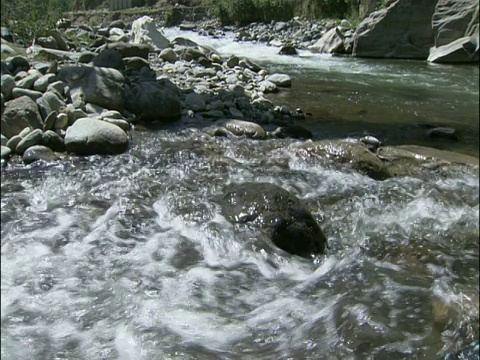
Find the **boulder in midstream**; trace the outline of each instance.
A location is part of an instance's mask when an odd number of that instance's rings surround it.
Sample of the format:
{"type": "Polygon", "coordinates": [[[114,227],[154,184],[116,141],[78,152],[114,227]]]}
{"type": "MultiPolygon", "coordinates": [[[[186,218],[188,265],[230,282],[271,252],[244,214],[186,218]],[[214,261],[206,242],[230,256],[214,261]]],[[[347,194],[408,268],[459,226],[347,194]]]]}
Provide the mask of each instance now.
{"type": "Polygon", "coordinates": [[[258,183],[248,182],[228,185],[224,188],[223,196],[219,198],[223,214],[231,223],[247,223],[261,228],[266,231],[273,244],[291,254],[307,257],[324,253],[327,246],[327,239],[308,209],[294,194],[276,185],[269,183],[258,183]]]}

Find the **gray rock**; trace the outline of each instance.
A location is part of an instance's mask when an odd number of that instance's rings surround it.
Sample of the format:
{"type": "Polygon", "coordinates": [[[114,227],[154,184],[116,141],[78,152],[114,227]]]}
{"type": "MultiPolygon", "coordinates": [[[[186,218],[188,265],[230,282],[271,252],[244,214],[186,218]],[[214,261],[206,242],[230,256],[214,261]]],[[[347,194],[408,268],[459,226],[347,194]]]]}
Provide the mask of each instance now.
{"type": "Polygon", "coordinates": [[[298,53],[294,46],[287,45],[280,48],[279,53],[281,55],[291,55],[289,56],[297,55],[298,53]]]}
{"type": "Polygon", "coordinates": [[[17,55],[7,60],[7,65],[11,70],[12,74],[22,70],[26,71],[30,68],[30,64],[28,60],[25,56],[17,55]]]}
{"type": "Polygon", "coordinates": [[[42,160],[43,161],[49,162],[57,160],[58,158],[51,149],[45,146],[41,145],[36,145],[27,149],[24,153],[22,159],[25,164],[30,164],[36,161],[42,160]]]}
{"type": "Polygon", "coordinates": [[[49,84],[55,81],[56,75],[54,74],[46,74],[35,81],[33,85],[33,89],[37,91],[44,92],[46,91],[49,84]]]}
{"type": "Polygon", "coordinates": [[[44,48],[54,49],[58,49],[58,46],[56,41],[52,36],[49,36],[45,37],[38,37],[36,41],[36,44],[44,48]]]}
{"type": "Polygon", "coordinates": [[[117,126],[94,118],[83,118],[77,120],[72,126],[67,129],[65,140],[65,146],[67,151],[82,155],[105,154],[118,154],[124,152],[128,146],[128,138],[125,132],[117,126]]]}
{"type": "Polygon", "coordinates": [[[42,140],[43,132],[41,129],[35,129],[23,138],[18,144],[15,149],[15,153],[20,154],[24,154],[25,150],[32,146],[42,144],[42,140]]]}
{"type": "Polygon", "coordinates": [[[263,92],[264,93],[273,93],[278,91],[277,85],[272,82],[268,80],[265,80],[258,83],[259,90],[263,92]]]}
{"type": "Polygon", "coordinates": [[[439,63],[464,63],[479,62],[479,47],[478,45],[479,41],[478,28],[477,30],[477,34],[473,36],[463,37],[448,44],[431,49],[430,53],[427,60],[430,62],[439,63]]]}
{"type": "Polygon", "coordinates": [[[4,54],[16,55],[17,53],[13,48],[6,44],[4,44],[2,43],[0,47],[0,51],[3,55],[4,54]]]}
{"type": "Polygon", "coordinates": [[[66,40],[59,31],[55,30],[49,30],[49,36],[50,36],[54,39],[58,49],[60,50],[67,51],[69,50],[69,47],[66,41],[66,40]]]}
{"type": "Polygon", "coordinates": [[[29,89],[27,89],[15,87],[12,91],[12,97],[14,98],[18,98],[23,96],[27,96],[33,100],[34,101],[35,101],[41,97],[42,97],[43,93],[42,92],[29,89]]]}
{"type": "Polygon", "coordinates": [[[259,125],[255,123],[247,121],[233,119],[225,122],[222,126],[237,136],[245,136],[254,139],[266,139],[266,131],[259,125]]]}
{"type": "Polygon", "coordinates": [[[313,52],[326,53],[339,54],[344,53],[345,48],[344,43],[344,37],[340,30],[336,27],[326,32],[318,41],[308,48],[313,52]]]}
{"type": "Polygon", "coordinates": [[[8,142],[8,138],[2,134],[0,135],[1,137],[1,146],[6,146],[7,142],[8,142]]]}
{"type": "Polygon", "coordinates": [[[62,108],[66,106],[65,101],[54,91],[46,91],[41,97],[36,100],[36,102],[42,114],[42,117],[45,118],[53,111],[58,111],[62,108]]]}
{"type": "Polygon", "coordinates": [[[10,158],[12,151],[9,147],[2,145],[1,148],[1,159],[4,160],[8,160],[10,158]]]}
{"type": "Polygon", "coordinates": [[[195,111],[202,111],[206,109],[206,103],[203,96],[200,94],[193,92],[189,94],[188,94],[185,99],[185,105],[189,108],[195,111]]]}
{"type": "Polygon", "coordinates": [[[92,59],[92,64],[97,67],[111,68],[116,69],[119,71],[123,71],[125,67],[123,62],[122,55],[118,51],[111,49],[104,49],[101,53],[92,59]]]}
{"type": "Polygon", "coordinates": [[[281,74],[277,73],[278,74],[274,74],[267,76],[266,80],[271,82],[280,87],[291,87],[292,81],[291,77],[289,75],[285,74],[281,74]]]}
{"type": "Polygon", "coordinates": [[[69,123],[69,119],[67,114],[62,112],[60,113],[58,113],[54,124],[54,130],[66,129],[68,127],[69,123]]]}
{"type": "Polygon", "coordinates": [[[128,121],[121,119],[117,119],[113,118],[103,117],[102,120],[106,122],[117,126],[123,130],[123,131],[128,132],[131,128],[130,124],[128,121]]]}
{"type": "Polygon", "coordinates": [[[94,52],[90,51],[86,50],[88,51],[83,51],[79,54],[78,61],[80,63],[89,63],[93,61],[93,60],[98,54],[94,52]]]}
{"type": "Polygon", "coordinates": [[[474,169],[478,175],[479,160],[478,158],[462,154],[427,147],[412,145],[402,145],[400,146],[381,146],[377,151],[377,156],[385,162],[385,172],[387,177],[409,176],[423,178],[430,176],[432,167],[437,172],[443,168],[447,168],[453,165],[462,165],[474,169]]]}
{"type": "Polygon", "coordinates": [[[240,60],[239,59],[237,56],[232,55],[227,59],[226,63],[227,67],[232,68],[233,68],[238,65],[240,60]]]}
{"type": "Polygon", "coordinates": [[[65,111],[68,117],[69,121],[69,125],[72,125],[77,119],[81,118],[88,117],[88,114],[84,111],[81,109],[77,109],[72,105],[74,104],[67,104],[65,111]]]}
{"type": "Polygon", "coordinates": [[[372,13],[359,24],[354,36],[353,55],[361,57],[402,58],[427,59],[430,49],[433,45],[434,33],[431,25],[432,19],[435,9],[436,1],[398,0],[393,2],[386,8],[372,13]]]}
{"type": "Polygon", "coordinates": [[[225,187],[224,194],[219,200],[224,215],[231,223],[247,223],[262,228],[269,236],[273,244],[286,252],[308,258],[313,255],[323,254],[327,246],[327,239],[306,206],[294,195],[282,188],[269,183],[244,183],[242,184],[232,184],[225,187]]]}
{"type": "Polygon", "coordinates": [[[426,131],[426,135],[433,138],[445,138],[453,140],[458,140],[457,133],[455,129],[446,127],[435,127],[437,128],[433,128],[426,131]]]}
{"type": "Polygon", "coordinates": [[[389,177],[385,169],[383,162],[362,143],[358,141],[338,140],[320,140],[322,141],[309,142],[299,145],[293,145],[292,148],[300,152],[304,152],[326,158],[334,162],[342,164],[346,164],[356,170],[369,176],[374,179],[382,180],[389,177]]]}
{"type": "Polygon", "coordinates": [[[12,91],[16,84],[13,76],[7,74],[1,76],[1,84],[0,88],[6,102],[12,98],[12,91]]]}
{"type": "Polygon", "coordinates": [[[134,84],[127,89],[126,100],[126,109],[143,121],[168,120],[178,119],[181,115],[181,105],[180,100],[177,94],[173,92],[169,86],[164,86],[157,82],[150,82],[142,82],[138,84],[134,84]]]}
{"type": "Polygon", "coordinates": [[[170,46],[169,40],[159,31],[157,26],[152,18],[148,16],[144,16],[132,22],[131,34],[132,42],[136,44],[145,44],[150,46],[156,50],[161,50],[166,48],[170,46]]]}
{"type": "Polygon", "coordinates": [[[26,89],[32,89],[35,82],[36,81],[41,77],[41,74],[39,72],[35,72],[35,73],[30,74],[25,77],[17,82],[16,84],[17,86],[18,87],[26,89]]]}
{"type": "Polygon", "coordinates": [[[167,62],[173,63],[178,60],[178,57],[174,50],[170,48],[166,48],[161,51],[159,55],[160,58],[167,62]]]}
{"type": "Polygon", "coordinates": [[[462,38],[474,35],[475,30],[474,27],[476,23],[478,28],[478,21],[479,5],[477,0],[458,0],[454,1],[446,0],[438,0],[432,19],[432,26],[434,31],[435,41],[435,47],[440,47],[451,43],[461,38],[462,38]]]}
{"type": "Polygon", "coordinates": [[[115,50],[121,54],[122,58],[137,56],[141,57],[146,60],[148,60],[148,56],[150,49],[148,45],[140,44],[136,44],[124,42],[114,42],[106,45],[107,49],[115,50]]]}
{"type": "Polygon", "coordinates": [[[149,62],[141,57],[135,56],[131,57],[127,57],[123,58],[123,60],[125,67],[128,71],[135,70],[139,70],[143,68],[144,67],[150,68],[149,62]]]}
{"type": "Polygon", "coordinates": [[[123,111],[125,104],[125,90],[124,77],[118,70],[109,68],[81,66],[79,67],[65,67],[59,70],[57,74],[57,79],[62,81],[69,86],[71,95],[78,93],[83,93],[84,101],[98,105],[108,109],[123,111]]]}
{"type": "Polygon", "coordinates": [[[103,113],[106,109],[101,106],[94,104],[89,103],[85,104],[85,112],[88,114],[101,115],[99,114],[103,113]]]}
{"type": "Polygon", "coordinates": [[[26,137],[27,135],[31,133],[33,129],[30,127],[25,127],[19,134],[19,135],[22,139],[26,137]]]}
{"type": "Polygon", "coordinates": [[[120,19],[118,19],[113,21],[108,25],[108,29],[117,28],[121,29],[125,29],[126,27],[126,25],[124,21],[120,19]]]}
{"type": "Polygon", "coordinates": [[[118,119],[124,119],[124,118],[120,112],[113,110],[109,110],[102,112],[101,116],[102,120],[103,118],[118,119]]]}
{"type": "Polygon", "coordinates": [[[42,144],[46,146],[52,150],[52,151],[59,152],[64,152],[65,148],[64,139],[59,135],[55,132],[51,130],[48,130],[43,133],[42,138],[42,144]]]}
{"type": "Polygon", "coordinates": [[[281,126],[283,127],[279,127],[271,134],[274,136],[278,138],[288,138],[286,137],[301,139],[311,139],[313,136],[312,132],[309,130],[300,125],[296,124],[290,124],[292,125],[281,126]]]}
{"type": "Polygon", "coordinates": [[[16,148],[18,144],[22,139],[23,138],[19,135],[14,135],[16,136],[12,136],[8,141],[6,145],[11,151],[15,151],[16,148]]]}
{"type": "Polygon", "coordinates": [[[203,112],[200,114],[204,117],[209,118],[215,118],[219,119],[220,118],[224,118],[225,116],[223,112],[224,111],[218,110],[211,110],[209,111],[203,112]]]}
{"type": "Polygon", "coordinates": [[[64,85],[63,81],[56,81],[49,84],[48,85],[46,91],[51,91],[49,90],[53,89],[61,95],[65,95],[65,83],[64,85]]]}
{"type": "Polygon", "coordinates": [[[247,68],[257,73],[262,69],[258,64],[251,60],[246,58],[239,61],[238,66],[239,66],[243,68],[247,68]]]}
{"type": "Polygon", "coordinates": [[[43,127],[43,131],[52,130],[54,126],[57,116],[57,111],[53,111],[49,113],[45,119],[43,127]]]}
{"type": "Polygon", "coordinates": [[[1,128],[4,135],[9,138],[20,133],[25,127],[31,127],[37,129],[43,128],[43,122],[37,104],[32,99],[27,96],[22,96],[22,97],[5,102],[5,109],[1,121],[1,128]]]}
{"type": "Polygon", "coordinates": [[[239,110],[235,107],[231,106],[229,107],[229,111],[232,117],[238,119],[242,119],[244,118],[244,114],[239,110]]]}

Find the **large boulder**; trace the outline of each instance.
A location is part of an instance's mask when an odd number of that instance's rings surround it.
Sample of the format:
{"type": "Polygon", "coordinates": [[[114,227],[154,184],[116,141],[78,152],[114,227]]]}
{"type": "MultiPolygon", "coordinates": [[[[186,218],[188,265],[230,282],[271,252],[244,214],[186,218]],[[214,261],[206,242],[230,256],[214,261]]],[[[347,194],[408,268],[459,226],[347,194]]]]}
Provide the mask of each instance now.
{"type": "Polygon", "coordinates": [[[312,51],[322,53],[326,53],[339,54],[345,51],[344,41],[344,37],[338,27],[334,27],[326,32],[319,40],[308,48],[312,51]]]}
{"type": "Polygon", "coordinates": [[[24,128],[29,127],[36,129],[40,129],[43,128],[43,122],[37,104],[29,96],[22,96],[5,103],[5,108],[1,120],[1,133],[8,138],[10,138],[20,133],[24,128]]]}
{"type": "Polygon", "coordinates": [[[435,46],[438,47],[446,45],[456,40],[467,36],[471,36],[475,34],[475,26],[478,30],[479,3],[478,0],[458,0],[454,1],[450,0],[438,0],[432,19],[432,25],[434,32],[434,36],[435,46]]]}
{"type": "Polygon", "coordinates": [[[432,20],[432,25],[434,32],[434,40],[435,46],[430,51],[428,61],[435,62],[473,62],[479,60],[479,5],[478,0],[460,0],[456,1],[442,0],[438,0],[432,20]]]}
{"type": "Polygon", "coordinates": [[[148,54],[150,49],[148,45],[140,44],[135,44],[123,42],[115,42],[106,44],[106,49],[114,50],[120,53],[123,58],[135,56],[138,56],[148,60],[148,54]]]}
{"type": "Polygon", "coordinates": [[[126,109],[130,112],[136,115],[139,120],[143,121],[168,120],[178,119],[181,115],[181,103],[178,94],[172,90],[170,86],[161,83],[157,81],[145,81],[134,83],[126,89],[126,109]]]}
{"type": "Polygon", "coordinates": [[[67,129],[65,139],[65,147],[67,151],[81,155],[108,154],[117,154],[122,153],[127,149],[129,141],[125,132],[117,126],[104,121],[99,120],[95,118],[80,118],[72,126],[67,129]]]}
{"type": "Polygon", "coordinates": [[[367,175],[375,179],[385,179],[387,176],[385,172],[385,168],[383,162],[360,141],[340,140],[319,140],[321,141],[308,142],[298,145],[292,145],[291,148],[298,152],[317,156],[329,159],[340,164],[346,164],[354,169],[367,175]]]}
{"type": "Polygon", "coordinates": [[[431,49],[428,59],[429,62],[444,63],[464,63],[479,62],[479,38],[478,33],[473,36],[462,37],[446,45],[436,47],[431,49]]]}
{"type": "Polygon", "coordinates": [[[240,184],[231,184],[225,187],[223,195],[220,199],[223,214],[231,223],[248,223],[266,230],[274,244],[286,252],[304,257],[324,253],[328,241],[308,209],[297,197],[281,187],[268,183],[242,183],[240,184]]]}
{"type": "Polygon", "coordinates": [[[361,57],[397,58],[427,59],[430,49],[434,43],[434,32],[432,28],[432,19],[435,9],[436,1],[432,0],[398,0],[391,3],[388,7],[372,13],[361,22],[358,26],[354,36],[353,55],[361,57]]]}
{"type": "Polygon", "coordinates": [[[111,49],[105,49],[99,53],[97,56],[93,58],[91,62],[94,66],[101,67],[111,68],[116,69],[122,72],[125,68],[122,56],[118,51],[111,49]]]}
{"type": "Polygon", "coordinates": [[[57,74],[57,79],[63,81],[70,89],[71,96],[77,93],[81,95],[86,103],[91,103],[110,110],[114,110],[123,111],[125,104],[125,82],[124,77],[121,72],[115,69],[102,67],[80,66],[68,66],[59,70],[57,74]]]}
{"type": "Polygon", "coordinates": [[[22,159],[25,164],[29,164],[39,160],[42,160],[48,162],[54,161],[58,159],[58,158],[51,149],[45,146],[41,145],[35,145],[28,148],[23,154],[22,159]]]}
{"type": "Polygon", "coordinates": [[[159,51],[166,48],[170,46],[170,42],[157,28],[155,21],[151,17],[147,16],[143,16],[132,23],[131,34],[132,42],[136,44],[145,44],[151,46],[153,50],[159,51]]]}
{"type": "Polygon", "coordinates": [[[379,147],[376,153],[379,159],[383,161],[385,165],[384,172],[386,177],[394,177],[409,176],[422,178],[430,176],[433,168],[438,174],[443,170],[449,171],[456,166],[464,167],[464,171],[469,171],[478,172],[479,162],[478,158],[458,153],[427,147],[412,145],[401,145],[399,146],[385,146],[379,147]]]}

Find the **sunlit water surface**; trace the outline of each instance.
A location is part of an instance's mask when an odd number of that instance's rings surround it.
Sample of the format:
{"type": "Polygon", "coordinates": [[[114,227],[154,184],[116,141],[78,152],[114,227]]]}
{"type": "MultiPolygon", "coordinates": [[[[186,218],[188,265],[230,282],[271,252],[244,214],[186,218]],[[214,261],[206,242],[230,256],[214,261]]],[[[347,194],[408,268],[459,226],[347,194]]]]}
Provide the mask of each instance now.
{"type": "MultiPolygon", "coordinates": [[[[433,174],[429,181],[406,177],[377,181],[325,159],[304,156],[287,147],[297,141],[212,138],[180,127],[149,132],[135,132],[128,152],[118,156],[70,158],[48,166],[11,164],[1,171],[1,357],[7,359],[408,359],[417,358],[434,359],[466,345],[478,336],[479,252],[479,173],[453,169],[446,177],[433,174]],[[292,256],[275,249],[258,229],[230,224],[222,215],[216,199],[227,182],[272,182],[294,193],[308,205],[330,242],[329,254],[311,260],[292,256]]],[[[324,137],[344,136],[372,125],[373,131],[392,133],[387,126],[412,126],[411,120],[456,123],[459,129],[478,129],[478,107],[478,91],[469,75],[478,77],[478,69],[449,67],[439,72],[435,66],[409,62],[400,63],[324,57],[302,58],[298,64],[267,54],[263,47],[255,53],[260,61],[278,61],[271,66],[304,80],[304,89],[293,87],[289,92],[302,107],[316,114],[305,125],[322,137],[321,117],[329,126],[324,137]],[[328,117],[331,98],[364,109],[372,116],[362,127],[354,121],[354,111],[344,106],[335,117],[328,117]],[[359,93],[356,101],[350,101],[349,89],[362,85],[370,95],[359,93]],[[296,90],[318,94],[318,100],[299,96],[296,90]],[[438,96],[445,106],[442,110],[430,102],[438,96]],[[389,92],[378,89],[378,85],[392,82],[389,92]],[[315,72],[320,88],[314,80],[303,76],[315,72]],[[449,81],[438,76],[448,71],[449,81]],[[447,103],[457,106],[449,114],[447,103]],[[411,107],[397,103],[401,97],[411,107]]],[[[238,52],[247,45],[218,40],[214,45],[223,53],[238,52]]],[[[464,140],[441,146],[474,154],[472,143],[464,140]]]]}

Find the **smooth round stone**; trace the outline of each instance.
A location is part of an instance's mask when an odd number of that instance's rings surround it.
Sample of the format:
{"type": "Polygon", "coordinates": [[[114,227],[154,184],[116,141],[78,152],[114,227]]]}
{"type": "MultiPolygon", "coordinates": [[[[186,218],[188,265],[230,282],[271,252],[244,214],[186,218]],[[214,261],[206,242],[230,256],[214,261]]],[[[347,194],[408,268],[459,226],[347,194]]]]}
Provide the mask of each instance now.
{"type": "Polygon", "coordinates": [[[28,148],[24,153],[22,159],[25,164],[29,164],[39,160],[48,161],[54,161],[58,159],[58,158],[51,149],[45,146],[41,145],[36,145],[28,148]]]}
{"type": "Polygon", "coordinates": [[[2,134],[1,135],[1,146],[6,146],[7,142],[8,142],[8,138],[6,137],[2,134]]]}
{"type": "Polygon", "coordinates": [[[55,111],[50,112],[45,119],[43,129],[45,131],[53,129],[57,116],[57,111],[53,110],[55,111]]]}
{"type": "Polygon", "coordinates": [[[15,152],[19,154],[24,154],[25,150],[32,146],[36,145],[40,145],[42,142],[43,131],[40,129],[35,129],[22,139],[18,144],[15,150],[15,152]]]}
{"type": "Polygon", "coordinates": [[[426,135],[433,138],[445,138],[453,140],[458,140],[457,134],[455,129],[446,127],[435,127],[437,128],[433,128],[426,131],[426,135]]]}
{"type": "Polygon", "coordinates": [[[6,146],[12,150],[10,151],[14,151],[22,139],[23,138],[19,135],[16,135],[12,137],[7,141],[6,146]]]}
{"type": "Polygon", "coordinates": [[[43,133],[42,138],[42,144],[46,146],[52,150],[56,152],[64,152],[65,150],[65,146],[63,138],[58,134],[51,130],[48,130],[43,133]]]}
{"type": "Polygon", "coordinates": [[[6,160],[10,158],[12,151],[9,147],[1,145],[1,159],[6,160]]]}

